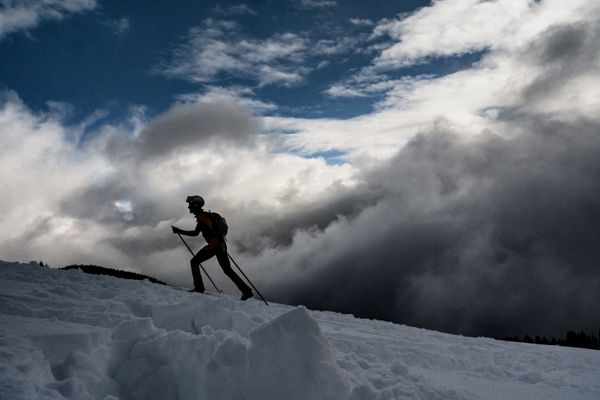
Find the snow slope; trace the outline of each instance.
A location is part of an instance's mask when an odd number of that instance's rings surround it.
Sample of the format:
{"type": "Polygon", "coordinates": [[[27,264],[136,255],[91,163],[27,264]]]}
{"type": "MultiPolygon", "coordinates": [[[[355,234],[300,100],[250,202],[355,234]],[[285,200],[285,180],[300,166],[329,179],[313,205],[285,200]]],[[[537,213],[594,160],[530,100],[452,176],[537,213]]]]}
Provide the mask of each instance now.
{"type": "Polygon", "coordinates": [[[511,343],[482,338],[468,338],[333,313],[309,311],[305,308],[273,304],[269,308],[257,299],[241,302],[227,296],[193,294],[148,282],[128,281],[110,277],[86,275],[77,270],[67,271],[53,270],[32,264],[0,263],[0,400],[35,399],[262,399],[590,399],[600,399],[600,351],[511,343]]]}

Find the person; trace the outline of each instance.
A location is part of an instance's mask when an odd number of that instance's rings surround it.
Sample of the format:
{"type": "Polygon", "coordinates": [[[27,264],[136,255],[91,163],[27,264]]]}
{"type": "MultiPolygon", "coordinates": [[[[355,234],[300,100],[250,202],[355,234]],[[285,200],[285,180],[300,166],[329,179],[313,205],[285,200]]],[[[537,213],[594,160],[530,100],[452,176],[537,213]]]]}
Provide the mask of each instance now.
{"type": "Polygon", "coordinates": [[[254,296],[251,289],[235,272],[232,268],[228,257],[226,244],[224,236],[216,229],[215,222],[209,213],[205,212],[203,209],[205,203],[203,197],[196,195],[188,196],[186,200],[190,213],[194,215],[197,221],[196,229],[189,231],[173,226],[173,233],[189,236],[197,236],[201,233],[207,243],[190,261],[194,285],[193,291],[202,293],[205,291],[199,267],[201,263],[215,256],[224,273],[230,278],[242,293],[241,300],[246,300],[254,296]]]}

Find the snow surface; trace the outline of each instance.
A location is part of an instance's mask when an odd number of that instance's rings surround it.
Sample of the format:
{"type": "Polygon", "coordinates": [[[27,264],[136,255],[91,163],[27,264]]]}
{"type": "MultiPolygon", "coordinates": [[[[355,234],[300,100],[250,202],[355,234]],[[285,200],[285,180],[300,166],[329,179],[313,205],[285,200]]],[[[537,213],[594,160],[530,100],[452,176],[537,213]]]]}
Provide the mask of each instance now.
{"type": "Polygon", "coordinates": [[[600,351],[504,342],[485,338],[468,338],[334,313],[309,311],[305,308],[273,304],[269,307],[255,298],[244,303],[228,296],[194,294],[145,281],[128,281],[110,277],[87,275],[77,270],[65,271],[44,268],[37,265],[0,262],[0,400],[34,399],[161,399],[530,399],[600,399],[600,351]]]}

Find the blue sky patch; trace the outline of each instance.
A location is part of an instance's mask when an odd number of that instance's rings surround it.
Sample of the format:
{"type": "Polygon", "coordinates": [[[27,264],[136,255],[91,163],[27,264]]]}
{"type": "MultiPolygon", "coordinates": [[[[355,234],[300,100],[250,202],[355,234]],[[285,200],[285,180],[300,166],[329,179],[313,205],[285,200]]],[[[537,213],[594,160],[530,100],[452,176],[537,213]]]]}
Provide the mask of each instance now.
{"type": "MultiPolygon", "coordinates": [[[[135,2],[101,1],[94,10],[71,15],[60,21],[46,21],[31,29],[6,34],[0,41],[0,86],[17,92],[27,105],[36,111],[48,111],[48,101],[74,105],[67,122],[77,124],[98,110],[106,111],[108,121],[120,121],[127,115],[129,106],[144,105],[150,117],[163,112],[181,95],[192,93],[202,94],[212,87],[245,87],[252,90],[256,99],[276,105],[275,115],[310,118],[349,118],[371,112],[379,95],[356,98],[334,97],[327,93],[331,85],[349,78],[368,65],[374,54],[373,46],[384,44],[385,38],[371,36],[375,22],[429,4],[424,1],[410,1],[397,3],[329,2],[320,7],[306,5],[313,3],[264,1],[242,3],[236,2],[182,2],[175,7],[168,3],[155,3],[141,7],[135,2]],[[223,60],[214,60],[214,70],[200,70],[203,64],[193,64],[206,49],[205,57],[222,56],[223,60]],[[240,52],[229,54],[226,47],[239,46],[240,52]],[[295,50],[285,54],[286,46],[295,50]],[[225,49],[219,54],[219,45],[225,49]]],[[[392,74],[409,75],[438,72],[448,68],[447,61],[436,61],[392,74]]]]}

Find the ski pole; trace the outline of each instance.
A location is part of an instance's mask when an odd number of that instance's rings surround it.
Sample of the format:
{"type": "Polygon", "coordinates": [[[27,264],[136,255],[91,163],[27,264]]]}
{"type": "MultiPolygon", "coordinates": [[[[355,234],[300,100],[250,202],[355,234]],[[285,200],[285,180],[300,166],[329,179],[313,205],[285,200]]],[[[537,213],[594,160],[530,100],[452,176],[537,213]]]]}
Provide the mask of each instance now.
{"type": "MultiPolygon", "coordinates": [[[[200,267],[204,273],[208,278],[217,291],[217,292],[222,293],[222,290],[219,289],[211,278],[210,276],[204,268],[200,262],[199,265],[200,267]]],[[[179,233],[177,233],[180,238],[183,242],[192,255],[193,257],[194,255],[194,253],[193,252],[186,242],[179,233]]]]}
{"type": "Polygon", "coordinates": [[[227,251],[227,254],[228,256],[242,274],[252,287],[257,293],[265,303],[268,307],[269,304],[258,290],[253,284],[250,280],[242,270],[237,263],[229,253],[227,251]]]}

